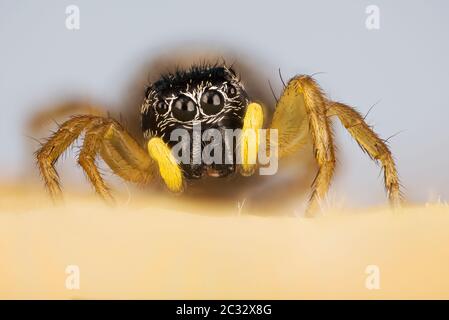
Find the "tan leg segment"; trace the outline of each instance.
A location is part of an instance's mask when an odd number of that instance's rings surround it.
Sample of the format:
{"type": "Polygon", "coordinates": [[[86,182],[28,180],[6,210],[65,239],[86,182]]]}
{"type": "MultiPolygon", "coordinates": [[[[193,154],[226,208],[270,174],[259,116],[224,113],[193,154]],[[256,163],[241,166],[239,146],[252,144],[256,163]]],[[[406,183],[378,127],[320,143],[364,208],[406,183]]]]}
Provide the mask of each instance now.
{"type": "Polygon", "coordinates": [[[82,148],[79,155],[78,162],[85,172],[95,189],[96,193],[108,203],[113,204],[114,200],[109,190],[99,172],[95,162],[104,134],[107,129],[99,120],[95,121],[87,128],[82,148]]]}
{"type": "Polygon", "coordinates": [[[362,149],[373,159],[381,162],[384,173],[385,186],[390,200],[393,206],[398,206],[402,201],[402,197],[400,191],[400,184],[394,160],[388,147],[385,143],[366,123],[361,115],[351,107],[341,103],[333,102],[328,102],[328,116],[337,116],[344,126],[358,143],[362,149]]]}
{"type": "Polygon", "coordinates": [[[63,152],[74,142],[89,123],[91,122],[93,118],[88,116],[82,116],[78,117],[75,117],[63,124],[55,134],[37,151],[36,155],[39,169],[45,183],[45,185],[53,200],[57,200],[62,197],[59,177],[54,167],[55,163],[63,152]]]}
{"type": "Polygon", "coordinates": [[[148,183],[153,176],[154,162],[130,135],[115,121],[111,119],[92,116],[78,116],[64,123],[59,129],[41,148],[37,153],[38,164],[46,186],[53,199],[61,198],[61,190],[57,173],[54,166],[59,157],[85,129],[86,133],[84,141],[79,157],[79,163],[86,173],[98,194],[104,199],[110,203],[113,199],[95,164],[95,158],[99,153],[115,173],[124,179],[133,182],[148,183]]]}
{"type": "Polygon", "coordinates": [[[312,192],[308,208],[306,214],[310,216],[319,208],[319,202],[326,194],[329,188],[333,175],[335,167],[335,154],[331,124],[328,119],[326,113],[326,98],[317,83],[310,76],[298,76],[290,80],[282,95],[279,100],[272,123],[271,128],[275,128],[279,130],[279,152],[280,156],[289,154],[303,146],[308,132],[311,134],[314,148],[314,154],[319,167],[317,175],[312,185],[312,192]],[[304,122],[304,116],[308,121],[304,122]]]}
{"type": "Polygon", "coordinates": [[[148,184],[153,178],[157,171],[157,167],[155,163],[150,157],[144,148],[141,147],[124,129],[124,128],[115,122],[111,122],[105,132],[100,152],[101,156],[111,169],[124,180],[143,185],[148,184]]]}

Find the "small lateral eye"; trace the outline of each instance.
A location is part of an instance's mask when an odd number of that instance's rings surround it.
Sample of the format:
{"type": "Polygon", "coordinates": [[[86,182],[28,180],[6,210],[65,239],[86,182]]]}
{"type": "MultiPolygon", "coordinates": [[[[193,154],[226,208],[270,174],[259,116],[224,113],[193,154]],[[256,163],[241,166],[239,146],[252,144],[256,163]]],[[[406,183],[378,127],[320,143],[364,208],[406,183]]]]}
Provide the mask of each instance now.
{"type": "Polygon", "coordinates": [[[236,96],[238,92],[236,88],[236,87],[231,84],[227,84],[226,87],[226,92],[229,98],[230,97],[234,97],[236,96]]]}
{"type": "Polygon", "coordinates": [[[163,114],[167,112],[168,108],[168,107],[165,101],[161,101],[157,102],[156,106],[156,110],[159,114],[163,114]]]}
{"type": "Polygon", "coordinates": [[[194,119],[196,115],[196,106],[193,100],[185,96],[181,96],[174,101],[173,102],[172,113],[175,118],[181,121],[189,121],[194,119]]]}
{"type": "Polygon", "coordinates": [[[222,110],[224,106],[224,99],[223,95],[219,92],[215,90],[209,90],[205,92],[204,92],[202,96],[201,97],[201,105],[202,109],[205,114],[210,115],[216,114],[222,110]]]}

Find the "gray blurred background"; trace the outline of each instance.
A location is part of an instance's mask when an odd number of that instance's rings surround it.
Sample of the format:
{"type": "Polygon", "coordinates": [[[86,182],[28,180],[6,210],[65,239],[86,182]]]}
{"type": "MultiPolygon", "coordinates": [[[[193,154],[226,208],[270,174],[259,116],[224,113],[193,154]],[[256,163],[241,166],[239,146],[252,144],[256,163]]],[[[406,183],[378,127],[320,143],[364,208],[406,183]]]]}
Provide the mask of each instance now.
{"type": "MultiPolygon", "coordinates": [[[[449,6],[447,1],[330,1],[196,1],[108,1],[104,0],[68,1],[15,1],[0,0],[0,106],[1,110],[0,137],[0,180],[13,181],[22,177],[30,163],[29,152],[24,145],[26,120],[40,107],[51,101],[70,96],[83,95],[93,97],[112,105],[119,104],[129,89],[138,68],[152,57],[177,45],[207,44],[211,49],[227,48],[260,61],[260,67],[275,79],[275,88],[280,89],[280,81],[275,76],[279,67],[286,79],[298,73],[326,72],[316,77],[332,99],[344,101],[356,107],[364,114],[374,103],[379,102],[366,118],[384,139],[399,132],[390,142],[408,199],[423,202],[449,197],[448,103],[446,96],[449,72],[449,6]],[[80,10],[80,30],[67,30],[65,23],[67,5],[77,5],[80,10]],[[368,30],[365,25],[368,14],[364,11],[368,5],[377,5],[380,10],[380,30],[368,30]]],[[[386,201],[379,169],[360,149],[340,125],[336,125],[339,168],[332,189],[333,194],[352,205],[382,204],[386,201]]]]}

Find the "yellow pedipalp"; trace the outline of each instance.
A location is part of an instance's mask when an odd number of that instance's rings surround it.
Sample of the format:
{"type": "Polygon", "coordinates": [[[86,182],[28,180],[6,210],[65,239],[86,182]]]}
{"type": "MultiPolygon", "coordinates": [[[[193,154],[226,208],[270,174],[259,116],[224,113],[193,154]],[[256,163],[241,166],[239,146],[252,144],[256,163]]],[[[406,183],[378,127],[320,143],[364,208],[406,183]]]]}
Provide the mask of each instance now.
{"type": "Polygon", "coordinates": [[[148,151],[151,158],[157,162],[159,169],[160,174],[166,185],[170,190],[174,192],[178,192],[182,191],[183,187],[183,179],[181,170],[174,157],[170,149],[167,145],[160,137],[154,137],[149,140],[148,145],[148,151]]]}
{"type": "Polygon", "coordinates": [[[242,175],[252,175],[254,172],[256,166],[258,149],[259,149],[259,129],[261,129],[263,125],[263,112],[262,108],[259,104],[255,103],[250,103],[247,108],[247,110],[244,119],[240,143],[241,161],[242,165],[241,170],[242,175]]]}

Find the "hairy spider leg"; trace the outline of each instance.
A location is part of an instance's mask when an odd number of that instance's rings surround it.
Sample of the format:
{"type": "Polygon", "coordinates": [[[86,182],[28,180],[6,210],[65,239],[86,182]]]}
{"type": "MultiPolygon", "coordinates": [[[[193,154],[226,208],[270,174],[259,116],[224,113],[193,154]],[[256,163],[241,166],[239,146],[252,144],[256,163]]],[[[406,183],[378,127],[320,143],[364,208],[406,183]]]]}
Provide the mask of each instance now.
{"type": "MultiPolygon", "coordinates": [[[[39,168],[47,189],[54,200],[60,199],[62,196],[59,178],[54,166],[62,153],[85,131],[84,141],[78,159],[79,164],[83,168],[98,194],[107,202],[113,202],[113,198],[100,173],[95,163],[96,156],[100,155],[112,170],[116,174],[127,181],[142,184],[146,184],[153,180],[157,168],[167,168],[166,158],[160,155],[171,151],[167,146],[158,144],[158,138],[151,139],[149,143],[159,146],[149,154],[127,133],[119,123],[112,119],[87,115],[74,117],[62,124],[58,130],[36,153],[39,168]]],[[[182,182],[181,170],[176,163],[170,167],[172,175],[177,170],[181,186],[182,182]]],[[[167,181],[165,176],[161,176],[169,188],[173,186],[172,181],[167,181]]]]}
{"type": "Polygon", "coordinates": [[[381,139],[367,124],[362,116],[353,108],[345,104],[331,101],[327,104],[328,108],[327,112],[329,116],[337,116],[343,125],[357,142],[362,150],[366,152],[374,161],[380,161],[384,174],[384,183],[390,202],[394,207],[398,207],[403,201],[403,196],[400,190],[400,184],[396,167],[392,154],[384,140],[381,139]]]}
{"type": "Polygon", "coordinates": [[[314,155],[319,167],[318,172],[312,184],[312,190],[306,215],[311,217],[319,209],[321,200],[325,197],[333,177],[336,162],[332,126],[330,116],[336,115],[362,148],[373,159],[381,161],[384,172],[386,190],[391,203],[395,206],[401,204],[401,197],[397,172],[391,153],[388,147],[366,123],[360,115],[352,108],[343,104],[329,101],[317,83],[312,77],[305,75],[299,75],[289,81],[277,104],[270,128],[278,129],[279,136],[278,141],[279,156],[284,157],[299,150],[307,143],[309,135],[311,136],[314,150],[314,155]]]}

